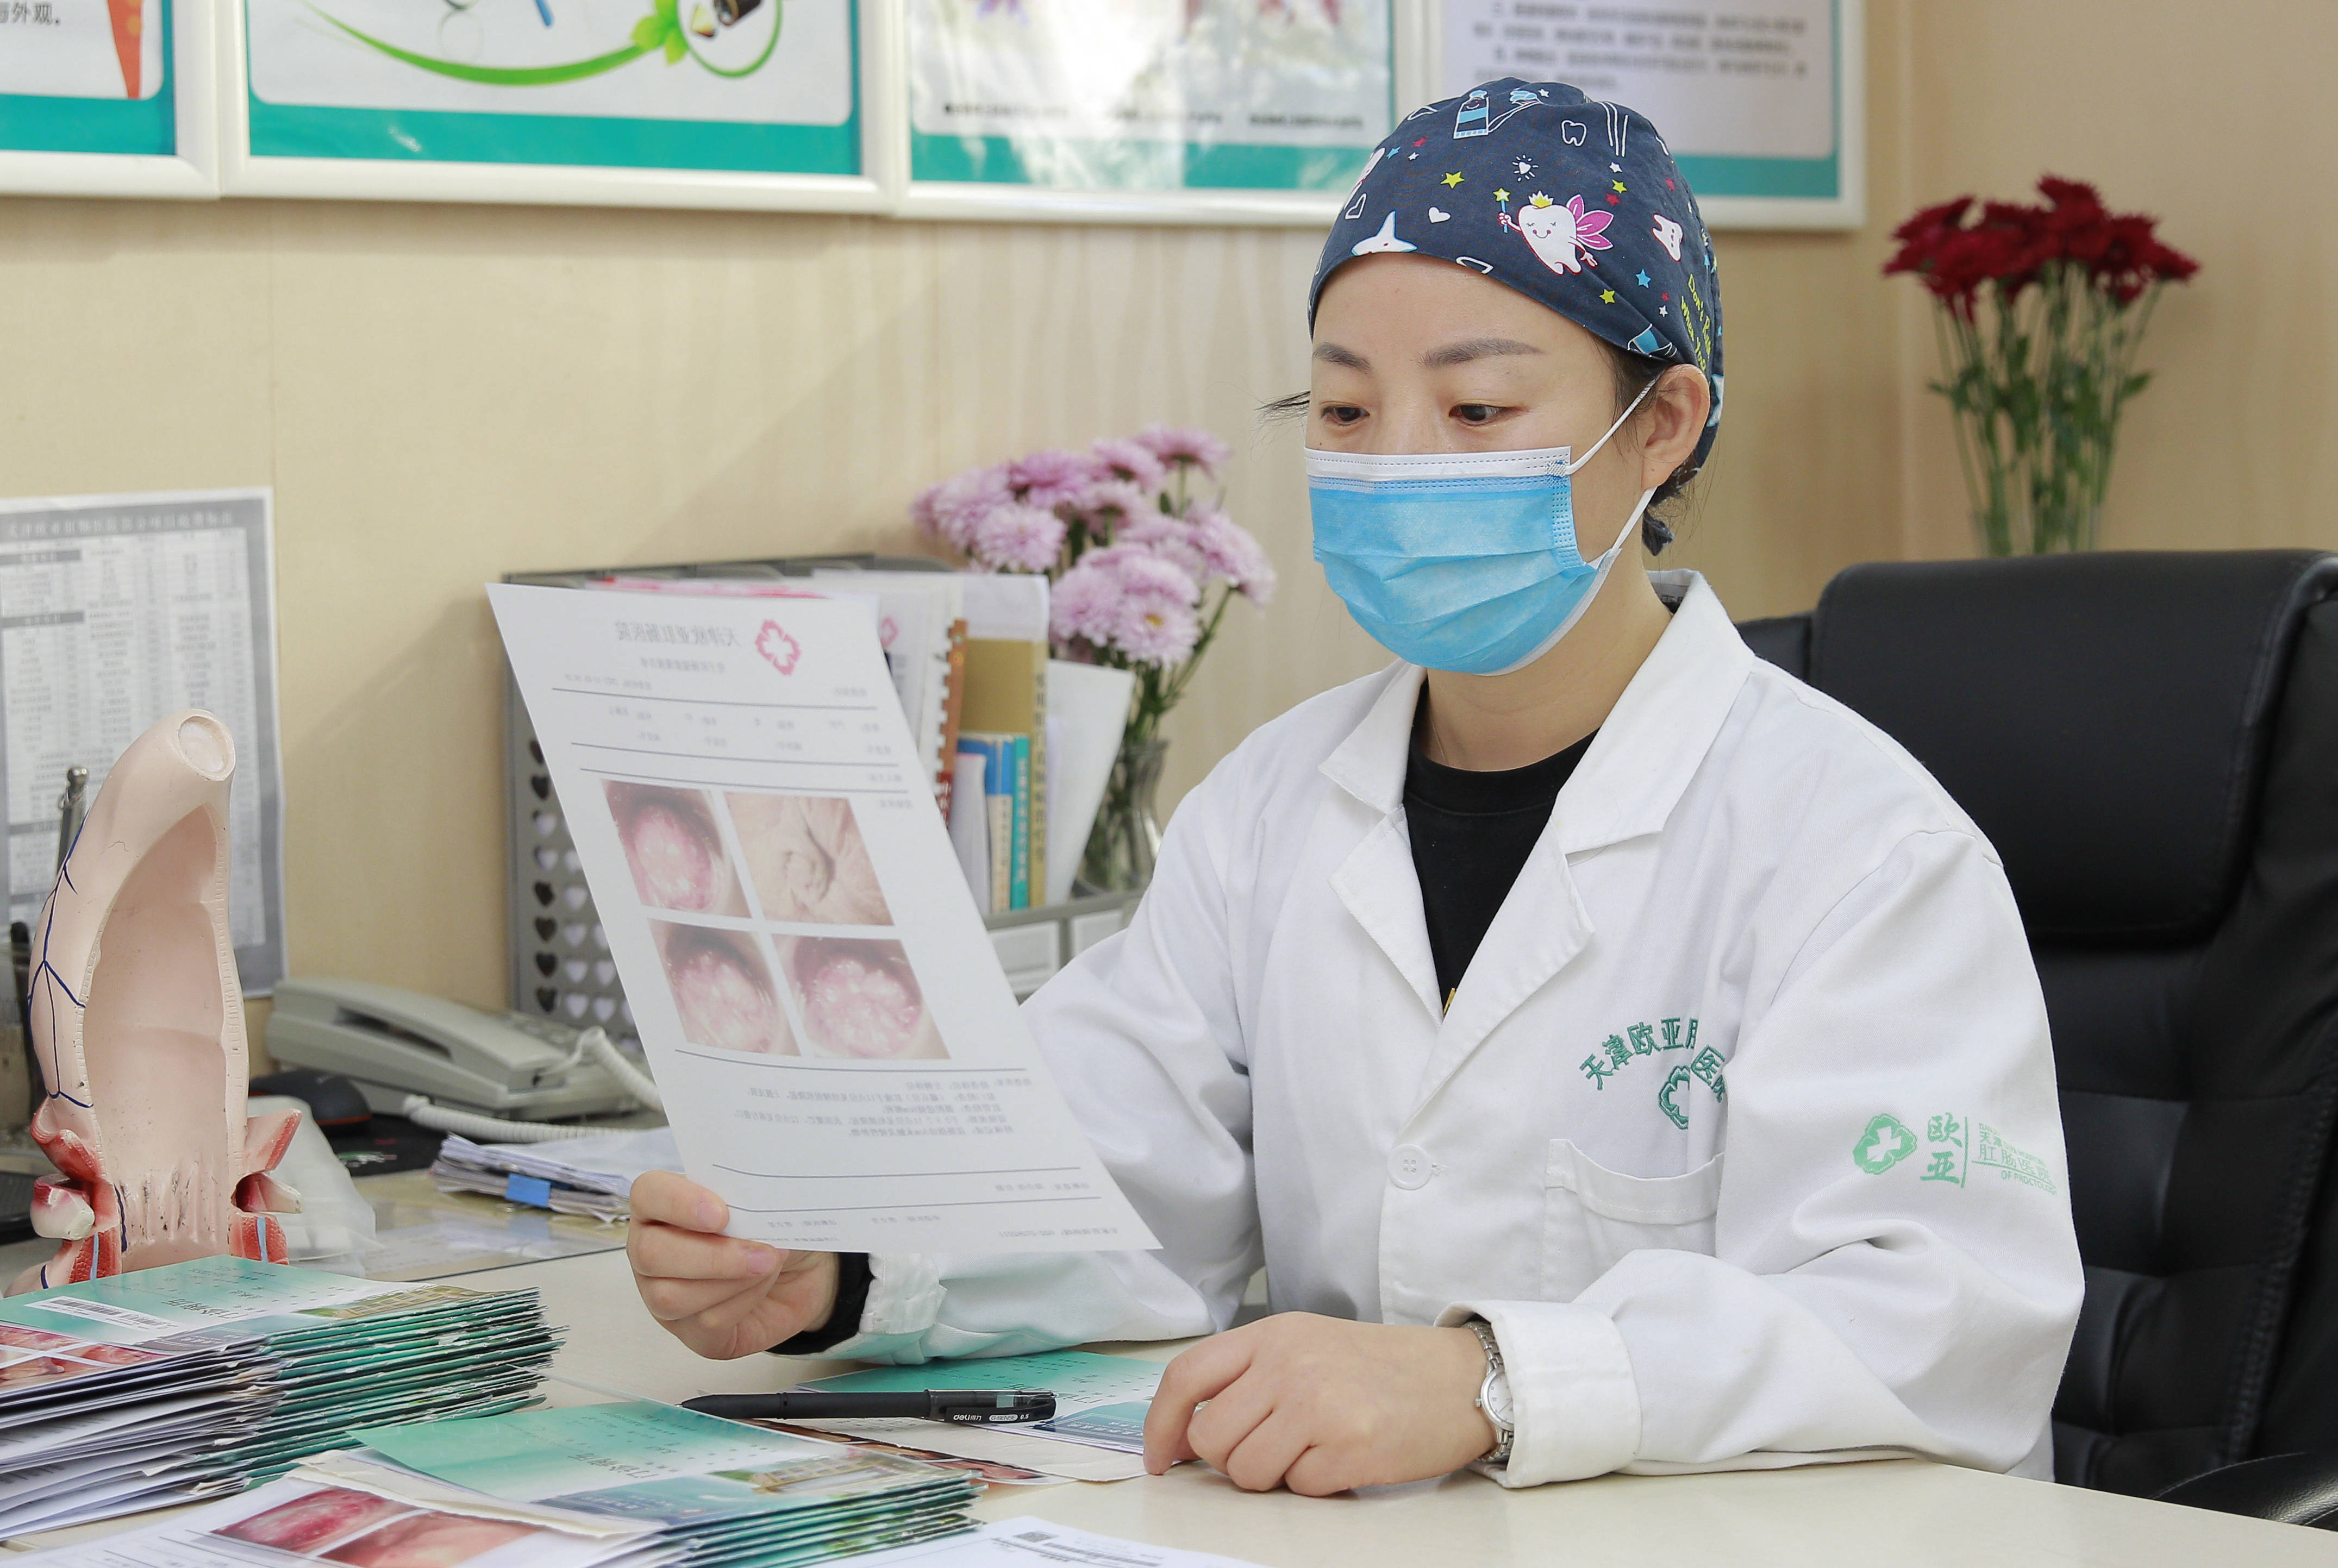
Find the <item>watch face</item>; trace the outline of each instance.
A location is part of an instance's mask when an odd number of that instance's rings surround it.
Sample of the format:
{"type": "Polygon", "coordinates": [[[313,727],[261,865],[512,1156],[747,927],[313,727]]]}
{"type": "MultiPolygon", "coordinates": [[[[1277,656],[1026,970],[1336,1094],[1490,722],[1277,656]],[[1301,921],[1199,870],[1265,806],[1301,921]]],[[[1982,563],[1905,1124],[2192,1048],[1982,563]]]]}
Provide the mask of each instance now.
{"type": "Polygon", "coordinates": [[[1506,1376],[1497,1376],[1485,1390],[1484,1397],[1487,1413],[1498,1424],[1505,1427],[1514,1426],[1511,1393],[1506,1376]]]}

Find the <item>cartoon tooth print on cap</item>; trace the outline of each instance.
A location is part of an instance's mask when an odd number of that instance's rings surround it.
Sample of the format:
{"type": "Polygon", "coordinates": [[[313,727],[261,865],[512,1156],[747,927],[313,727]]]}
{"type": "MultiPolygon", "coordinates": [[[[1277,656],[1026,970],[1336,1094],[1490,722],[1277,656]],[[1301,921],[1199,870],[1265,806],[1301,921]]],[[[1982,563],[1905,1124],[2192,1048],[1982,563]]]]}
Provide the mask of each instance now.
{"type": "Polygon", "coordinates": [[[1351,254],[1357,256],[1384,253],[1400,253],[1415,251],[1417,247],[1398,238],[1395,232],[1396,214],[1390,211],[1386,216],[1380,229],[1372,236],[1356,243],[1352,248],[1351,254]]]}
{"type": "Polygon", "coordinates": [[[1682,241],[1685,230],[1682,225],[1660,211],[1654,214],[1653,234],[1671,260],[1676,262],[1682,259],[1682,241]]]}
{"type": "Polygon", "coordinates": [[[1611,248],[1604,234],[1614,215],[1606,211],[1587,212],[1580,196],[1571,197],[1564,206],[1557,204],[1547,195],[1538,191],[1530,197],[1512,225],[1540,260],[1554,271],[1580,273],[1586,264],[1597,265],[1589,251],[1611,248]]]}

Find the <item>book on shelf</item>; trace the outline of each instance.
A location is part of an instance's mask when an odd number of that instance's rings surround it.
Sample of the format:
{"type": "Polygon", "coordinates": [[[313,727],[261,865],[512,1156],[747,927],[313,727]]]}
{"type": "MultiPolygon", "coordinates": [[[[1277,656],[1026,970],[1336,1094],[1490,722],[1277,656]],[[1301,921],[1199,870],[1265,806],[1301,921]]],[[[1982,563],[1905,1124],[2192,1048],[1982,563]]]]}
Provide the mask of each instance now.
{"type": "Polygon", "coordinates": [[[981,763],[985,807],[983,841],[987,895],[977,899],[987,914],[1014,909],[1015,826],[1017,814],[1017,780],[1015,735],[968,730],[961,732],[958,742],[960,754],[975,759],[981,763]]]}
{"type": "Polygon", "coordinates": [[[1046,887],[1047,760],[1046,750],[1046,684],[1049,656],[1047,579],[1032,574],[1001,573],[962,577],[968,634],[961,731],[1023,736],[1027,748],[1028,787],[1021,791],[1022,848],[1009,876],[1027,888],[1024,902],[1003,906],[1022,907],[1039,900],[1033,892],[1046,887]]]}

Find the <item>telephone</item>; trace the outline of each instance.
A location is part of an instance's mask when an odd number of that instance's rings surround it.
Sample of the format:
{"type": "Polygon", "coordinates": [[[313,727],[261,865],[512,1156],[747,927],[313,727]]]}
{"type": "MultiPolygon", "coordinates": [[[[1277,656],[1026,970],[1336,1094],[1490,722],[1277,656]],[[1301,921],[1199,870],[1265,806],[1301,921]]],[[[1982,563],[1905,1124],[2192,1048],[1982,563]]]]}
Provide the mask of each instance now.
{"type": "Polygon", "coordinates": [[[409,1093],[500,1118],[536,1121],[635,1110],[639,1103],[604,1066],[582,1051],[577,1031],[552,1020],[512,1013],[498,1015],[411,991],[359,981],[289,979],[278,983],[266,1029],[267,1050],[279,1063],[319,1069],[352,1079],[375,1113],[399,1114],[409,1093]]]}

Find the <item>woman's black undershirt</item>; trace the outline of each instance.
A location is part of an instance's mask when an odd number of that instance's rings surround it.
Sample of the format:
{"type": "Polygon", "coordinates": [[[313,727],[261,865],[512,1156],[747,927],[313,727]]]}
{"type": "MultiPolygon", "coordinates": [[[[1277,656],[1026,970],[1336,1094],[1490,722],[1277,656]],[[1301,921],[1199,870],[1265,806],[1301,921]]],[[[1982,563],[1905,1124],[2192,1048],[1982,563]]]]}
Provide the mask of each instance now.
{"type": "Polygon", "coordinates": [[[1415,737],[1404,791],[1410,838],[1441,1000],[1448,1004],[1550,817],[1558,794],[1593,742],[1595,735],[1524,769],[1473,772],[1429,760],[1415,737]]]}

